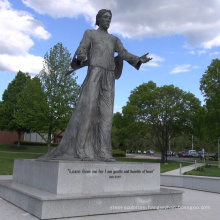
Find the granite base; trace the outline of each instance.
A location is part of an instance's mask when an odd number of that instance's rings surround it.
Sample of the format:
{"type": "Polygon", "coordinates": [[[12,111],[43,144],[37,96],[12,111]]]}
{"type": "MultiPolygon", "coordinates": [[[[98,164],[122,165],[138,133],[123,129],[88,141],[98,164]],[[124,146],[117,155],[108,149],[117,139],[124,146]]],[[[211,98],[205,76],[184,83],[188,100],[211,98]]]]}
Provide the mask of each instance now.
{"type": "Polygon", "coordinates": [[[45,176],[41,179],[38,179],[38,183],[42,181],[38,188],[35,184],[36,179],[30,176],[37,175],[36,172],[42,173],[38,166],[43,164],[36,160],[15,160],[13,180],[4,180],[0,181],[0,197],[10,202],[41,219],[45,219],[69,217],[105,214],[125,212],[138,211],[167,208],[175,206],[180,206],[182,203],[182,191],[173,190],[160,188],[160,171],[159,164],[133,163],[103,163],[79,162],[51,161],[44,161],[43,167],[60,167],[56,172],[52,169],[52,175],[45,176]],[[47,187],[48,182],[47,178],[55,181],[53,189],[59,192],[53,192],[47,187]],[[68,190],[58,191],[60,183],[65,189],[65,182],[68,190]],[[33,163],[29,168],[25,167],[18,169],[18,166],[33,163]],[[26,173],[27,178],[19,179],[19,174],[26,173]],[[81,185],[83,185],[77,193],[75,188],[81,185]],[[100,173],[92,172],[98,170],[105,171],[100,173]],[[91,172],[82,173],[83,169],[91,172]],[[77,170],[82,172],[73,173],[77,170]],[[113,171],[108,173],[104,170],[113,171]],[[27,168],[26,172],[21,171],[27,168]],[[61,178],[63,181],[56,181],[61,178]],[[145,185],[149,185],[148,190],[145,185]],[[93,186],[97,183],[97,186],[93,186]],[[107,186],[113,184],[113,186],[107,186]]]}

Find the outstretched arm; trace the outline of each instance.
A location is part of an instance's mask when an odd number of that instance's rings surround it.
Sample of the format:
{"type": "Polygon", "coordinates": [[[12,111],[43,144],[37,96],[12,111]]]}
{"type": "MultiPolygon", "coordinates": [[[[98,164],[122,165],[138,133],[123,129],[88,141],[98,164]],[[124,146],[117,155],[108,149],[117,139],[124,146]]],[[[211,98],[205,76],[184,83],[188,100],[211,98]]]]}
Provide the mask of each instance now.
{"type": "Polygon", "coordinates": [[[151,60],[153,59],[148,57],[147,58],[148,53],[143,55],[144,56],[139,57],[135,55],[128,52],[124,47],[119,38],[116,38],[116,46],[115,51],[118,52],[119,56],[120,57],[124,60],[128,61],[127,62],[138,70],[139,70],[140,67],[142,63],[146,63],[150,61],[151,60]]]}
{"type": "Polygon", "coordinates": [[[146,56],[150,53],[147,53],[145,54],[144,55],[140,57],[139,61],[142,63],[146,63],[153,59],[154,58],[150,58],[146,56]]]}

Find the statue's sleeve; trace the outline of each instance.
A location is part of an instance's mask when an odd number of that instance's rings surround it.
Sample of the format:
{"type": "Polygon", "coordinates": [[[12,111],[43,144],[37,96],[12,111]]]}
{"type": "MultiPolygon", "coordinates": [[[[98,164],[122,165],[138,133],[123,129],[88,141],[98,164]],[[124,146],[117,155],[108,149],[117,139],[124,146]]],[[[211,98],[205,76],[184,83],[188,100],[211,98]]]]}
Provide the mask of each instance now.
{"type": "Polygon", "coordinates": [[[91,42],[90,38],[91,32],[90,30],[86,30],[80,43],[80,44],[75,53],[71,63],[71,67],[75,70],[88,65],[88,59],[82,62],[76,58],[78,55],[82,55],[86,57],[84,58],[88,57],[88,55],[90,47],[91,42]]]}
{"type": "Polygon", "coordinates": [[[91,34],[91,30],[86,30],[80,43],[79,47],[77,49],[75,54],[76,56],[80,54],[87,56],[88,56],[89,51],[91,42],[90,38],[91,34]]]}
{"type": "Polygon", "coordinates": [[[119,38],[116,38],[116,46],[115,50],[122,59],[127,61],[127,62],[138,70],[139,70],[140,66],[141,66],[140,57],[137,56],[128,52],[124,47],[119,38]]]}

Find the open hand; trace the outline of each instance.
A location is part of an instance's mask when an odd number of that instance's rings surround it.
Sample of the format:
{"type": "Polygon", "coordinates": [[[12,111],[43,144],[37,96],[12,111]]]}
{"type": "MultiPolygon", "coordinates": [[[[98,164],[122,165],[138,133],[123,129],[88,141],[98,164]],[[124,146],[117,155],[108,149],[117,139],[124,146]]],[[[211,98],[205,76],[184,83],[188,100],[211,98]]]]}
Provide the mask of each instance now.
{"type": "Polygon", "coordinates": [[[146,63],[153,59],[154,58],[150,58],[146,56],[150,53],[146,53],[148,54],[144,54],[144,55],[140,57],[139,61],[142,63],[146,63]]]}

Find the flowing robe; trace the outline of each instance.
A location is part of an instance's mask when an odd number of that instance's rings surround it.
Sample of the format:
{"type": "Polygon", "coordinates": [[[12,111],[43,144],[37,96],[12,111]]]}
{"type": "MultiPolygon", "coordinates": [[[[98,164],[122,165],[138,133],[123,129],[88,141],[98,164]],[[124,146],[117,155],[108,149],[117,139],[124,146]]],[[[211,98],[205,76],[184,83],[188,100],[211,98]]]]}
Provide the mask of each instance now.
{"type": "Polygon", "coordinates": [[[123,46],[119,38],[105,32],[98,30],[86,30],[75,55],[83,54],[87,57],[88,67],[87,75],[82,86],[80,95],[63,137],[58,147],[43,156],[42,158],[51,159],[59,159],[74,160],[88,158],[95,160],[105,160],[112,158],[111,135],[114,100],[115,82],[115,72],[114,53],[117,52],[120,58],[126,61],[138,70],[141,64],[138,57],[128,52],[123,46]]]}

